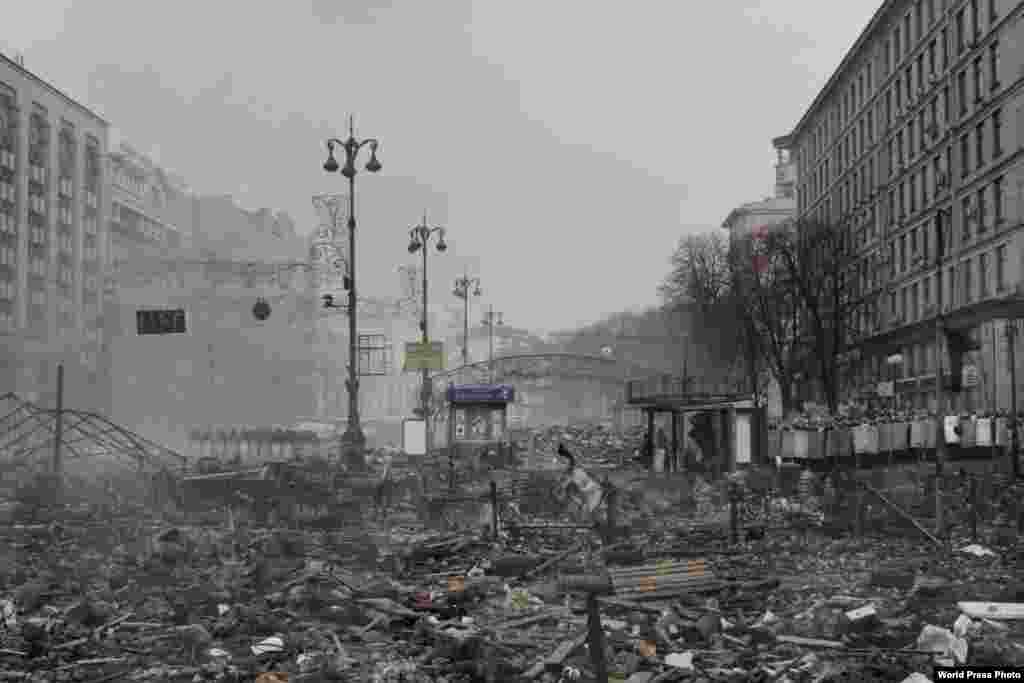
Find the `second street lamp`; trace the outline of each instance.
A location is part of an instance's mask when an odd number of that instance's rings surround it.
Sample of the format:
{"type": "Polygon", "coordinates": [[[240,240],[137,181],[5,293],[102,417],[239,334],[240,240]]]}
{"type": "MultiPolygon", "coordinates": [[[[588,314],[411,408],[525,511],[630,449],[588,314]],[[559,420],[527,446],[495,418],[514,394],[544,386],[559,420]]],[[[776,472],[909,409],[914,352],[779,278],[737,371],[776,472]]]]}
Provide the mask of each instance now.
{"type": "Polygon", "coordinates": [[[365,445],[365,436],[360,425],[358,396],[359,384],[358,356],[355,233],[356,229],[355,210],[355,178],[357,171],[355,164],[361,149],[369,147],[370,157],[365,166],[365,170],[372,173],[380,172],[382,166],[376,156],[380,144],[375,138],[357,140],[354,135],[354,121],[349,116],[349,136],[344,141],[333,137],[326,142],[328,157],[322,168],[329,173],[340,171],[349,183],[349,207],[347,223],[349,235],[348,268],[349,362],[349,377],[345,384],[349,398],[347,427],[342,437],[342,451],[359,455],[365,445]],[[336,146],[341,148],[345,155],[345,165],[340,167],[333,154],[336,146]]]}
{"type": "MultiPolygon", "coordinates": [[[[422,251],[422,290],[421,339],[424,346],[429,345],[428,324],[428,277],[427,273],[428,257],[428,247],[431,236],[436,236],[436,248],[438,252],[444,252],[447,248],[445,241],[445,228],[428,226],[426,215],[424,215],[421,224],[409,229],[410,241],[408,248],[410,254],[422,251]]],[[[425,368],[422,370],[421,409],[426,430],[427,448],[428,455],[433,445],[432,440],[431,425],[429,417],[431,396],[432,392],[429,369],[425,368]]]]}
{"type": "Polygon", "coordinates": [[[470,278],[467,274],[462,277],[455,280],[453,295],[464,300],[464,333],[462,355],[463,366],[469,365],[469,301],[471,292],[469,287],[474,287],[472,295],[478,297],[482,295],[480,278],[470,278]]]}

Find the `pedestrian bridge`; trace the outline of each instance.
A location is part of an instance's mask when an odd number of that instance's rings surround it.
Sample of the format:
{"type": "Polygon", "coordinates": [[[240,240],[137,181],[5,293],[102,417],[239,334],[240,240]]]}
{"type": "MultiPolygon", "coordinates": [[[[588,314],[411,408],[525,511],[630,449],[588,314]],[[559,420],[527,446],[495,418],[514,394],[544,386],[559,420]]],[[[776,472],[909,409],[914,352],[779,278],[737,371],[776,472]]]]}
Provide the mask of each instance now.
{"type": "Polygon", "coordinates": [[[516,387],[515,404],[508,409],[521,425],[535,426],[568,421],[608,421],[623,424],[639,423],[639,412],[626,409],[625,389],[627,380],[662,374],[665,370],[627,362],[608,356],[550,352],[499,356],[490,361],[480,361],[433,374],[431,378],[435,396],[442,396],[448,384],[508,383],[516,387]],[[636,419],[629,419],[626,412],[637,412],[636,419]]]}

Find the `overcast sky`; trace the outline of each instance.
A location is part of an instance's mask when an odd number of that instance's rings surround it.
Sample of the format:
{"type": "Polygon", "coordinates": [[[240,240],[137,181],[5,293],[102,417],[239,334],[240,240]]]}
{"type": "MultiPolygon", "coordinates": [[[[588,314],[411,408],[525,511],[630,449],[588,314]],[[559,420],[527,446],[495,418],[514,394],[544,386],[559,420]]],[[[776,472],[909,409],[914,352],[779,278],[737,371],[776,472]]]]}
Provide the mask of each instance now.
{"type": "Polygon", "coordinates": [[[23,52],[26,67],[100,112],[129,141],[204,193],[232,193],[246,206],[281,208],[294,216],[304,234],[317,223],[309,196],[343,189],[340,176],[322,172],[325,137],[344,134],[346,115],[355,114],[357,134],[380,138],[384,172],[357,178],[360,228],[358,263],[364,293],[398,293],[394,267],[407,259],[407,231],[425,210],[450,229],[450,251],[430,261],[433,297],[450,297],[451,278],[465,268],[484,280],[485,298],[513,325],[555,330],[593,321],[610,312],[656,304],[656,289],[677,239],[688,232],[716,229],[734,205],[770,195],[774,180],[772,138],[790,131],[881,2],[746,1],[470,0],[294,0],[262,3],[247,1],[35,0],[4,16],[0,48],[23,52]]]}

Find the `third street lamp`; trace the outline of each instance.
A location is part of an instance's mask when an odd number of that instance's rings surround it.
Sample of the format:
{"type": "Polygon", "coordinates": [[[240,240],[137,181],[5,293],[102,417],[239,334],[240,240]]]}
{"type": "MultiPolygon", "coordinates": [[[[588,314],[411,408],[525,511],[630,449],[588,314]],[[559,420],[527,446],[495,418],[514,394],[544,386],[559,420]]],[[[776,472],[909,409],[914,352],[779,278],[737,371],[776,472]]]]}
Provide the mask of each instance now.
{"type": "Polygon", "coordinates": [[[349,116],[349,137],[344,140],[333,138],[327,140],[328,159],[322,166],[327,173],[339,172],[348,179],[349,189],[348,197],[349,205],[347,224],[349,235],[348,266],[348,304],[349,326],[349,379],[345,382],[349,400],[347,428],[342,437],[342,451],[361,451],[365,444],[365,436],[360,425],[358,393],[359,387],[358,358],[355,238],[356,225],[355,212],[355,178],[357,174],[356,161],[361,149],[369,147],[370,157],[365,166],[365,170],[371,173],[378,173],[383,168],[376,155],[380,144],[375,138],[357,140],[354,135],[354,122],[349,116]],[[335,146],[341,148],[345,155],[345,166],[340,166],[334,155],[335,146]]]}
{"type": "MultiPolygon", "coordinates": [[[[438,252],[444,252],[447,248],[444,238],[446,230],[442,227],[429,227],[425,214],[421,223],[409,230],[410,242],[408,248],[409,253],[413,254],[418,251],[422,251],[422,288],[421,339],[424,346],[429,345],[428,324],[428,277],[427,273],[428,257],[428,247],[431,236],[436,236],[436,248],[438,252]]],[[[428,454],[432,446],[432,436],[429,416],[431,393],[430,370],[424,367],[421,391],[421,408],[426,430],[427,446],[428,454]]]]}
{"type": "Polygon", "coordinates": [[[490,382],[493,384],[495,380],[494,373],[494,327],[503,325],[503,313],[494,311],[492,304],[481,323],[489,328],[489,370],[490,382]]]}
{"type": "Polygon", "coordinates": [[[462,355],[463,366],[469,365],[469,313],[470,287],[475,287],[472,291],[472,295],[477,297],[481,296],[482,292],[480,287],[481,283],[479,278],[470,278],[467,274],[462,277],[456,278],[453,293],[455,297],[463,299],[464,303],[464,331],[462,355]]]}

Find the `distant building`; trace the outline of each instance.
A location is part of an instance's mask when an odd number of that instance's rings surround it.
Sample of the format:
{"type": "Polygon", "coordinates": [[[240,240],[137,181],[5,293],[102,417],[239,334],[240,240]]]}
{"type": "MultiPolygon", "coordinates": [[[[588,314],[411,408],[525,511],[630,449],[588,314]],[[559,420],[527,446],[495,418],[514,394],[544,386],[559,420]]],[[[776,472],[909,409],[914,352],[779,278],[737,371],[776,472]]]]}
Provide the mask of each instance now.
{"type": "Polygon", "coordinates": [[[784,225],[796,217],[797,204],[795,187],[796,183],[796,164],[783,146],[788,143],[785,138],[780,138],[774,142],[777,153],[775,195],[758,201],[747,202],[733,209],[723,222],[722,227],[729,231],[730,240],[735,240],[751,236],[758,228],[784,225]]]}
{"type": "Polygon", "coordinates": [[[191,196],[180,182],[125,145],[112,158],[116,207],[111,225],[112,251],[118,255],[112,274],[112,313],[110,317],[113,419],[166,446],[188,452],[191,431],[284,426],[314,413],[316,380],[321,363],[314,342],[318,308],[316,283],[304,251],[304,240],[296,236],[292,219],[281,212],[244,210],[226,196],[191,196]],[[139,336],[136,329],[136,314],[140,309],[185,308],[188,328],[187,335],[139,336]],[[252,310],[260,298],[270,304],[271,316],[260,322],[252,310]]]}
{"type": "Polygon", "coordinates": [[[23,397],[54,404],[57,362],[65,364],[65,406],[103,412],[109,410],[109,369],[103,366],[102,275],[104,270],[109,199],[104,161],[108,144],[108,124],[102,118],[12,60],[0,55],[0,357],[0,391],[15,391],[23,397]]]}

